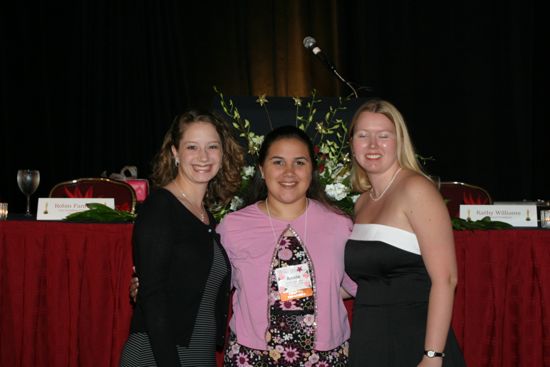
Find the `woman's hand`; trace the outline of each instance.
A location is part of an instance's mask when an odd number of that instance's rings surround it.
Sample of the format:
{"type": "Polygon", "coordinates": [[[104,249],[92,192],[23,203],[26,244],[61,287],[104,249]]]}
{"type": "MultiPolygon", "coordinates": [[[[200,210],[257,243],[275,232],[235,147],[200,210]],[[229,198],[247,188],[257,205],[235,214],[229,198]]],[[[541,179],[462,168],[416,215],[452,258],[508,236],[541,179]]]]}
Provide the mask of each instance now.
{"type": "Polygon", "coordinates": [[[419,363],[417,367],[441,367],[443,363],[443,358],[438,357],[434,358],[431,358],[423,357],[422,361],[419,363]]]}
{"type": "Polygon", "coordinates": [[[351,296],[343,287],[340,287],[340,294],[342,298],[343,299],[347,299],[352,298],[352,294],[351,296]]]}
{"type": "Polygon", "coordinates": [[[135,267],[133,267],[133,276],[131,279],[129,290],[130,297],[135,304],[136,301],[138,292],[139,284],[139,280],[135,272],[135,267]]]}

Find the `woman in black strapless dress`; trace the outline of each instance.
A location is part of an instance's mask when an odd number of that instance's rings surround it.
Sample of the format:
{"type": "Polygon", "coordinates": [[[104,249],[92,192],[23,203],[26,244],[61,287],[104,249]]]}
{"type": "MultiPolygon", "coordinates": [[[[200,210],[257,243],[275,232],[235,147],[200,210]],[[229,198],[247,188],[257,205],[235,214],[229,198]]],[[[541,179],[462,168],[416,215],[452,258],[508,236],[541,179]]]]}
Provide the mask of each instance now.
{"type": "Polygon", "coordinates": [[[346,247],[345,260],[346,272],[359,284],[354,307],[350,348],[350,367],[402,367],[427,366],[463,367],[465,363],[460,349],[450,326],[457,275],[452,228],[446,206],[436,187],[420,169],[403,118],[397,109],[387,101],[373,100],[361,106],[354,116],[350,129],[350,138],[354,157],[352,176],[353,187],[362,193],[355,206],[355,226],[346,247]]]}

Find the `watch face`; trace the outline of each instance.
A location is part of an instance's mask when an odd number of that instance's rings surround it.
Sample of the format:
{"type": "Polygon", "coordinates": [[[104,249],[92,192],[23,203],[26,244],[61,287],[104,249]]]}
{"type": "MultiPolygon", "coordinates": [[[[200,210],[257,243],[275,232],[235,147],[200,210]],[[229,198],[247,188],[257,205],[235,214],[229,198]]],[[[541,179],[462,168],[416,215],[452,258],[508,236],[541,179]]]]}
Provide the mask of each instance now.
{"type": "Polygon", "coordinates": [[[433,358],[435,356],[435,352],[433,351],[427,351],[427,356],[431,358],[433,358]]]}

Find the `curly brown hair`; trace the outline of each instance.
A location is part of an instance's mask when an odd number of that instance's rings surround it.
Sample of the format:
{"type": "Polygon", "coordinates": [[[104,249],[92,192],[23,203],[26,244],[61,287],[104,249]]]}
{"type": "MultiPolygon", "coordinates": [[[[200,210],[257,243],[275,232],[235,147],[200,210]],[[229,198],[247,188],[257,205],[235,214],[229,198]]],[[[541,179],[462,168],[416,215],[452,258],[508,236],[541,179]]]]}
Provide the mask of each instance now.
{"type": "Polygon", "coordinates": [[[187,127],[192,123],[201,122],[209,123],[213,125],[221,139],[223,156],[220,169],[216,176],[209,182],[205,199],[205,203],[209,208],[216,204],[226,204],[240,188],[241,178],[240,172],[244,164],[244,152],[234,135],[233,130],[224,119],[213,113],[194,110],[189,110],[177,116],[173,121],[169,129],[165,134],[162,145],[154,160],[151,178],[152,184],[156,187],[162,187],[173,181],[179,172],[171,151],[172,146],[178,149],[180,141],[184,134],[187,127]]]}

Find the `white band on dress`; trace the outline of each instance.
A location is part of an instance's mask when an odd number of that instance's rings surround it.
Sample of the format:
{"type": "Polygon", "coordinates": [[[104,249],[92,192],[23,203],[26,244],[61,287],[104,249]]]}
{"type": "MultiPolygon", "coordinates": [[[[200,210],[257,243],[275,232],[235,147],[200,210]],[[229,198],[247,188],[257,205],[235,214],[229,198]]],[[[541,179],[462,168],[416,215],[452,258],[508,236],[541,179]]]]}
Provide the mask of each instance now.
{"type": "Polygon", "coordinates": [[[380,241],[403,250],[419,255],[421,255],[417,238],[415,234],[411,232],[394,227],[380,224],[354,224],[352,232],[350,236],[350,240],[367,241],[380,241]]]}

